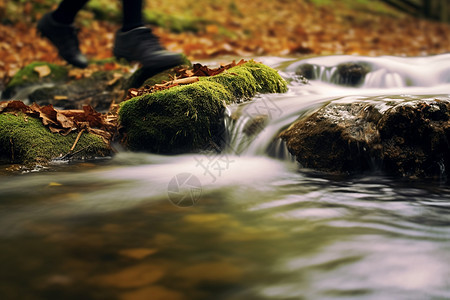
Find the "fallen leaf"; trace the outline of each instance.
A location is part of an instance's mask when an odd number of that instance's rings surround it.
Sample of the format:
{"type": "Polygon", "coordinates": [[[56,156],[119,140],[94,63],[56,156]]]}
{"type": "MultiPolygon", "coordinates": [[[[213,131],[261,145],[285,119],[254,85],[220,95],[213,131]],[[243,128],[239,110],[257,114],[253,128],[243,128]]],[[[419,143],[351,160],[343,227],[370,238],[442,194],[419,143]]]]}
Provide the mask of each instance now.
{"type": "Polygon", "coordinates": [[[53,99],[58,101],[59,100],[67,100],[68,98],[68,96],[60,95],[55,95],[53,98],[53,99]]]}
{"type": "Polygon", "coordinates": [[[51,74],[51,70],[48,65],[42,65],[38,66],[35,66],[33,70],[39,74],[39,78],[42,78],[47,76],[51,74]]]}

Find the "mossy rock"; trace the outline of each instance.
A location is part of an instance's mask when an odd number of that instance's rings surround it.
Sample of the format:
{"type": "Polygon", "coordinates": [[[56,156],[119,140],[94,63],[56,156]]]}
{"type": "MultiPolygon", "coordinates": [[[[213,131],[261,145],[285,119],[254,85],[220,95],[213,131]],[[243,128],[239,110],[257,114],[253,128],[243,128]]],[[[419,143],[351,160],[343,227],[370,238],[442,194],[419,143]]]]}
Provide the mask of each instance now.
{"type": "MultiPolygon", "coordinates": [[[[71,133],[66,136],[51,132],[44,126],[40,120],[21,113],[16,114],[6,113],[0,114],[0,163],[14,163],[25,164],[46,163],[54,159],[68,154],[76,139],[77,133],[71,133]]],[[[74,153],[80,150],[73,158],[87,158],[104,157],[110,155],[111,151],[108,143],[99,136],[89,133],[83,133],[75,146],[74,153]]]]}
{"type": "Polygon", "coordinates": [[[243,99],[248,99],[259,93],[281,93],[287,91],[287,84],[276,71],[264,65],[253,62],[249,62],[243,65],[232,68],[221,74],[210,77],[201,77],[200,81],[187,85],[177,86],[166,90],[140,96],[129,100],[121,104],[119,115],[119,120],[126,135],[126,146],[132,150],[162,153],[183,153],[197,151],[204,148],[208,145],[219,140],[223,129],[223,113],[226,105],[237,102],[243,99]]]}
{"type": "Polygon", "coordinates": [[[236,100],[247,99],[254,97],[258,93],[283,93],[287,91],[287,83],[279,75],[275,70],[265,65],[251,61],[243,65],[232,68],[218,75],[210,77],[201,77],[201,80],[204,80],[216,82],[224,86],[234,95],[236,100]]]}
{"type": "Polygon", "coordinates": [[[65,67],[45,62],[33,62],[26,66],[16,73],[7,85],[5,90],[3,94],[3,98],[8,99],[12,97],[16,93],[18,89],[24,87],[39,83],[54,82],[60,82],[67,81],[68,77],[68,71],[65,67]],[[47,65],[50,70],[49,74],[41,78],[35,68],[47,65]]]}

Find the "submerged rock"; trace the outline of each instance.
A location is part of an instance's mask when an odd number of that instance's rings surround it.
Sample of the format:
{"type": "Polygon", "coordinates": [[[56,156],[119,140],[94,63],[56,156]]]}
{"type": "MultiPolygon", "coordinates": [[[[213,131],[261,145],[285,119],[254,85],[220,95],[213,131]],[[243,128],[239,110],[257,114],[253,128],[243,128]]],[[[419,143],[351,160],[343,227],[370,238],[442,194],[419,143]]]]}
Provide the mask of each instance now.
{"type": "Polygon", "coordinates": [[[326,105],[311,115],[297,121],[279,135],[286,142],[290,153],[296,156],[297,161],[304,167],[326,172],[341,173],[355,173],[380,169],[388,174],[404,176],[422,177],[443,176],[450,167],[450,99],[392,99],[386,100],[378,99],[378,101],[333,102],[326,105]]]}
{"type": "Polygon", "coordinates": [[[304,63],[299,66],[298,67],[295,72],[297,76],[302,76],[309,80],[313,80],[317,79],[316,72],[316,68],[318,68],[319,67],[308,63],[304,63]]]}
{"type": "Polygon", "coordinates": [[[126,137],[125,143],[131,150],[147,151],[161,153],[179,153],[200,150],[212,142],[218,142],[219,136],[223,131],[223,113],[226,105],[241,100],[249,99],[258,93],[281,93],[287,90],[286,82],[282,79],[276,71],[262,64],[252,62],[248,62],[242,65],[234,67],[218,75],[207,77],[200,77],[198,82],[178,86],[165,90],[139,96],[122,103],[119,113],[119,120],[126,137]]]}
{"type": "Polygon", "coordinates": [[[366,74],[370,72],[370,68],[368,64],[362,63],[348,62],[350,63],[342,63],[337,66],[337,71],[331,81],[342,85],[357,86],[363,83],[366,74]]]}
{"type": "Polygon", "coordinates": [[[365,76],[372,70],[369,64],[361,62],[349,62],[347,63],[342,63],[334,67],[328,67],[305,63],[298,66],[295,72],[297,76],[302,76],[309,80],[315,80],[327,73],[331,73],[331,77],[328,80],[332,83],[348,86],[356,86],[360,85],[364,82],[365,76]]]}

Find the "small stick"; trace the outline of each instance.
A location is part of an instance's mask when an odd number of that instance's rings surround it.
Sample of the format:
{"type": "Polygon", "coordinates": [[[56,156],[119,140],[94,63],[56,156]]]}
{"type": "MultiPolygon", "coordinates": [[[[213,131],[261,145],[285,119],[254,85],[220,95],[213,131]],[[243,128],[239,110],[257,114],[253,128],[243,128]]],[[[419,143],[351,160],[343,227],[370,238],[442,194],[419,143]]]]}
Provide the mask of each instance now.
{"type": "Polygon", "coordinates": [[[91,147],[91,145],[89,145],[81,149],[74,152],[70,152],[61,157],[56,159],[57,160],[64,160],[68,159],[67,160],[71,158],[77,154],[91,147]]]}
{"type": "Polygon", "coordinates": [[[70,153],[74,150],[81,136],[85,129],[82,129],[78,134],[74,143],[69,152],[70,153]]]}

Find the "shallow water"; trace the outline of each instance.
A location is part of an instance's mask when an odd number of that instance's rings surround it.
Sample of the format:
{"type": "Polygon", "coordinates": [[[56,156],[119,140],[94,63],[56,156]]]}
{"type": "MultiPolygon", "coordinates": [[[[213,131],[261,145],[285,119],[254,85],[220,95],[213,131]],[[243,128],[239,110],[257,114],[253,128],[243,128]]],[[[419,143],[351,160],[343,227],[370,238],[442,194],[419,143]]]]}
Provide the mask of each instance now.
{"type": "Polygon", "coordinates": [[[0,173],[0,299],[449,299],[450,295],[450,191],[446,177],[423,181],[391,178],[377,172],[350,177],[330,176],[299,168],[285,150],[283,144],[273,140],[274,135],[302,114],[307,114],[329,101],[349,101],[362,98],[377,101],[402,95],[421,98],[449,97],[450,89],[450,74],[450,55],[426,58],[397,58],[325,57],[308,60],[320,69],[334,66],[343,61],[363,61],[375,66],[378,78],[369,73],[364,84],[359,88],[337,86],[324,77],[304,87],[292,73],[301,62],[278,58],[260,58],[264,62],[281,70],[283,76],[291,80],[288,94],[258,97],[253,103],[229,107],[229,115],[241,114],[237,122],[227,118],[229,131],[226,150],[220,154],[166,156],[138,153],[120,153],[111,160],[66,164],[55,164],[42,169],[0,173]],[[263,114],[267,116],[268,124],[253,138],[242,133],[246,124],[263,114]],[[397,74],[413,85],[386,86],[389,77],[399,84],[398,78],[397,74]],[[428,75],[420,81],[420,73],[428,75]]]}

